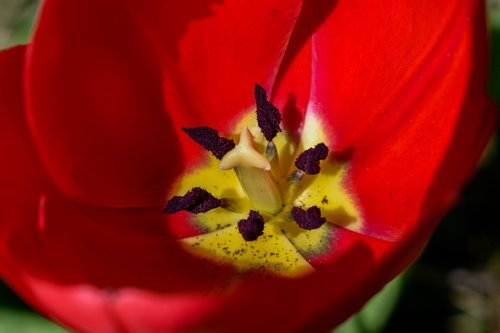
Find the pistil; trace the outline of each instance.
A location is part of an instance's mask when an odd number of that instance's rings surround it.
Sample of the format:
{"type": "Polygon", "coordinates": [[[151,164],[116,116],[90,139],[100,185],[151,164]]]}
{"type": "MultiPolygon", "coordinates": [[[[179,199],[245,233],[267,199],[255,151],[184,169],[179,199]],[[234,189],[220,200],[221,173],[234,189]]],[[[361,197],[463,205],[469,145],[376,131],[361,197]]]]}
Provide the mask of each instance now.
{"type": "Polygon", "coordinates": [[[236,147],[225,154],[220,163],[220,169],[225,170],[234,169],[236,174],[252,205],[256,210],[265,212],[271,214],[275,214],[282,210],[283,204],[281,194],[278,186],[272,175],[270,162],[254,148],[253,136],[247,127],[244,127],[240,135],[240,141],[236,147]]]}

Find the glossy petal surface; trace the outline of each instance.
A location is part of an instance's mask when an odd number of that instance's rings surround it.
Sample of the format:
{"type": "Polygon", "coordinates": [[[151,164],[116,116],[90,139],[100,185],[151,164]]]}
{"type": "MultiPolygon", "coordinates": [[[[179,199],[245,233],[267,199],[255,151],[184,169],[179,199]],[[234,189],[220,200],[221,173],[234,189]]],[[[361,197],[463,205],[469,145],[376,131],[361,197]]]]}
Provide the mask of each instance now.
{"type": "MultiPolygon", "coordinates": [[[[163,201],[169,185],[182,168],[182,161],[191,155],[182,155],[178,139],[181,127],[194,124],[193,119],[209,119],[208,125],[219,124],[230,120],[227,115],[240,113],[251,105],[252,97],[248,93],[256,80],[271,85],[300,7],[300,2],[274,1],[256,5],[250,2],[232,1],[209,10],[212,1],[176,3],[158,1],[124,4],[117,1],[87,1],[81,3],[51,0],[45,2],[37,32],[30,48],[27,77],[29,119],[39,149],[50,174],[62,191],[79,200],[102,205],[123,206],[156,205],[163,201]]],[[[193,149],[194,145],[187,140],[183,149],[193,149]]]]}
{"type": "MultiPolygon", "coordinates": [[[[349,186],[358,198],[362,213],[367,221],[365,233],[385,239],[401,239],[416,231],[424,220],[434,224],[447,206],[453,203],[460,186],[470,174],[494,127],[494,113],[485,94],[486,62],[473,59],[486,59],[486,46],[482,3],[475,1],[453,1],[437,4],[431,1],[416,2],[404,1],[385,3],[355,2],[339,1],[322,26],[293,53],[287,54],[290,72],[285,71],[278,91],[286,91],[287,79],[306,66],[308,57],[311,74],[310,99],[306,110],[327,119],[331,135],[331,148],[337,157],[347,161],[351,166],[349,186]],[[470,164],[456,168],[459,159],[470,164]],[[446,179],[446,184],[437,182],[446,179]],[[470,21],[471,16],[479,19],[470,21]],[[358,22],[354,27],[350,22],[358,22]]],[[[298,86],[298,96],[303,93],[298,86]]],[[[295,109],[299,114],[305,110],[295,109]]],[[[297,27],[301,26],[300,18],[297,27]]]]}

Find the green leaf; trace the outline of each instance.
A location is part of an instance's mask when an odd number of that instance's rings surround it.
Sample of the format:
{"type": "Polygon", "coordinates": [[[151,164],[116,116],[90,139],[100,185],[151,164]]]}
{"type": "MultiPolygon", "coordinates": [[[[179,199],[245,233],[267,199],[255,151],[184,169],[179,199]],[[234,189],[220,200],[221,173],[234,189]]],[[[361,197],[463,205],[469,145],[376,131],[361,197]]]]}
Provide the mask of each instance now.
{"type": "Polygon", "coordinates": [[[32,333],[68,333],[68,331],[36,314],[25,311],[17,311],[7,308],[0,308],[0,332],[32,333]]]}
{"type": "Polygon", "coordinates": [[[488,11],[489,21],[491,29],[500,29],[500,1],[490,0],[487,7],[488,11]]]}
{"type": "Polygon", "coordinates": [[[33,27],[34,21],[35,16],[39,6],[39,1],[28,1],[24,4],[24,8],[20,11],[20,15],[17,19],[13,27],[13,44],[20,44],[28,42],[30,38],[33,27]]]}

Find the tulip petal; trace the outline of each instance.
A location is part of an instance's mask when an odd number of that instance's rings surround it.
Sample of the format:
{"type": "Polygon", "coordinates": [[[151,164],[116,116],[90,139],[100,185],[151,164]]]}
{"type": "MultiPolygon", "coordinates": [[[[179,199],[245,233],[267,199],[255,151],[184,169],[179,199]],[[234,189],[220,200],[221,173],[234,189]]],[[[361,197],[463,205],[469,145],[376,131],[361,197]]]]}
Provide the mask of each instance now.
{"type": "Polygon", "coordinates": [[[39,195],[42,187],[48,182],[32,142],[30,134],[24,116],[24,106],[22,90],[22,75],[25,52],[25,47],[17,47],[0,52],[0,156],[2,156],[2,163],[0,163],[0,237],[0,246],[4,245],[3,239],[4,231],[16,223],[17,214],[21,214],[22,218],[37,217],[36,209],[39,195]]]}
{"type": "Polygon", "coordinates": [[[50,0],[44,2],[38,29],[29,50],[27,66],[27,109],[31,128],[44,163],[59,188],[72,197],[95,204],[118,206],[143,206],[163,203],[169,185],[182,168],[182,156],[168,116],[164,111],[161,74],[158,63],[143,38],[130,22],[123,8],[114,5],[113,1],[73,2],[50,0]]]}
{"type": "MultiPolygon", "coordinates": [[[[265,331],[296,332],[323,332],[337,325],[362,306],[368,297],[381,289],[384,284],[398,273],[418,252],[423,243],[420,239],[406,243],[388,242],[372,238],[340,228],[338,232],[338,241],[335,253],[323,269],[305,277],[293,279],[248,276],[233,293],[219,296],[219,303],[214,307],[214,311],[206,322],[198,323],[199,327],[208,327],[217,332],[250,332],[261,331],[264,323],[265,331]]],[[[162,321],[159,316],[155,321],[162,321]]]]}
{"type": "MultiPolygon", "coordinates": [[[[66,296],[74,295],[66,290],[56,295],[51,291],[60,287],[28,273],[23,261],[17,261],[9,248],[9,244],[13,234],[24,230],[23,224],[27,223],[36,229],[37,223],[39,197],[49,185],[48,178],[45,173],[31,141],[31,137],[24,116],[24,109],[22,91],[22,75],[25,52],[25,47],[17,47],[0,53],[0,154],[2,158],[0,177],[0,276],[23,297],[39,310],[56,317],[63,317],[60,311],[75,310],[81,314],[86,313],[94,319],[90,322],[92,332],[114,332],[108,328],[111,324],[109,318],[103,310],[103,305],[101,301],[92,297],[83,297],[81,289],[78,297],[73,297],[73,303],[66,296]],[[66,307],[59,306],[62,297],[66,307]]],[[[30,253],[37,260],[39,242],[36,237],[30,239],[31,234],[27,234],[29,242],[19,244],[25,253],[30,253]]],[[[39,271],[44,271],[42,266],[39,271]]]]}
{"type": "Polygon", "coordinates": [[[177,108],[172,107],[169,111],[182,122],[189,120],[196,123],[183,125],[197,126],[204,125],[220,129],[231,129],[229,121],[239,121],[234,117],[255,108],[253,90],[256,83],[268,87],[272,87],[289,39],[302,5],[302,0],[273,0],[261,2],[230,0],[187,0],[182,2],[162,1],[141,2],[126,0],[124,2],[129,9],[130,14],[160,55],[168,77],[175,77],[172,87],[167,83],[165,95],[167,106],[175,104],[174,98],[184,97],[184,111],[189,112],[190,118],[177,108]]]}
{"type": "Polygon", "coordinates": [[[235,277],[233,268],[213,265],[205,260],[196,258],[185,252],[167,229],[165,217],[161,209],[123,209],[94,207],[70,201],[49,188],[46,195],[40,198],[38,223],[34,217],[22,219],[19,213],[16,222],[3,237],[4,243],[0,256],[6,270],[2,274],[18,288],[28,301],[38,307],[40,311],[51,314],[66,325],[84,332],[120,332],[120,320],[115,317],[114,305],[124,289],[135,288],[158,294],[197,294],[204,295],[223,286],[231,285],[235,277]],[[81,312],[91,313],[98,312],[98,320],[89,322],[81,312]],[[68,306],[61,310],[59,302],[63,302],[68,306]]]}
{"type": "Polygon", "coordinates": [[[327,270],[296,279],[286,279],[267,276],[249,275],[238,281],[237,288],[223,284],[216,294],[168,293],[154,292],[150,290],[131,287],[120,289],[113,302],[113,310],[124,329],[133,332],[159,332],[170,331],[174,332],[195,331],[201,327],[210,331],[223,332],[253,332],[262,330],[264,323],[266,330],[289,332],[325,331],[343,320],[362,305],[370,295],[377,291],[420,250],[421,240],[406,245],[378,240],[345,230],[339,230],[339,238],[343,240],[336,245],[336,256],[330,258],[327,270]],[[380,270],[374,267],[385,267],[380,270]],[[398,251],[404,251],[402,256],[398,251]],[[249,304],[253,305],[249,311],[249,304]]]}
{"type": "Polygon", "coordinates": [[[27,105],[31,128],[44,162],[55,182],[64,193],[83,202],[114,206],[138,206],[153,205],[163,202],[169,186],[182,168],[182,161],[193,159],[192,151],[202,151],[180,132],[180,127],[206,125],[228,130],[230,121],[253,105],[252,89],[256,82],[271,87],[301,5],[301,1],[276,0],[260,4],[249,2],[230,1],[221,6],[212,5],[215,1],[173,3],[158,1],[141,3],[129,1],[127,9],[110,1],[70,2],[59,0],[49,0],[44,3],[38,28],[30,48],[27,75],[27,105]]]}
{"type": "Polygon", "coordinates": [[[314,61],[313,56],[311,35],[320,27],[335,8],[336,0],[326,0],[322,1],[308,1],[304,2],[302,10],[292,33],[289,44],[278,73],[273,91],[273,100],[283,114],[283,124],[285,129],[289,135],[298,136],[301,128],[304,123],[306,110],[309,103],[311,90],[317,83],[313,81],[312,68],[314,61]]]}
{"type": "Polygon", "coordinates": [[[66,286],[43,279],[25,272],[22,267],[17,267],[14,263],[9,269],[6,275],[7,279],[14,282],[10,285],[17,290],[19,294],[33,306],[50,318],[61,324],[72,328],[81,332],[92,332],[115,333],[121,332],[119,323],[113,315],[111,305],[111,299],[109,293],[105,291],[85,285],[71,286],[66,286]],[[92,318],[92,320],[80,320],[76,321],[73,319],[79,317],[92,318]]]}
{"type": "MultiPolygon", "coordinates": [[[[0,92],[2,96],[0,100],[0,152],[2,159],[0,178],[0,275],[32,305],[42,312],[50,315],[67,325],[82,332],[121,332],[120,322],[112,312],[115,291],[124,286],[134,286],[156,292],[172,292],[212,290],[214,283],[212,271],[217,267],[201,262],[180,250],[165,226],[166,220],[161,207],[146,209],[107,209],[75,203],[59,194],[48,178],[34,148],[24,116],[22,93],[22,76],[25,48],[19,47],[0,53],[0,92]],[[197,281],[186,279],[186,276],[199,277],[197,281]]],[[[233,270],[219,268],[217,277],[226,283],[232,280],[227,273],[233,270]]]]}
{"type": "Polygon", "coordinates": [[[7,259],[6,276],[29,302],[69,327],[82,332],[108,332],[139,331],[149,332],[182,331],[203,327],[223,332],[256,332],[265,321],[267,328],[295,331],[312,325],[324,329],[340,322],[359,307],[413,258],[423,244],[421,240],[404,244],[382,241],[339,228],[336,233],[337,240],[329,258],[325,258],[322,270],[304,277],[287,279],[252,274],[235,276],[232,270],[210,265],[180,252],[168,242],[169,234],[163,230],[161,221],[146,218],[152,213],[142,210],[93,208],[68,201],[54,193],[42,200],[40,215],[42,222],[37,224],[21,220],[6,240],[6,252],[2,252],[2,259],[7,259]],[[252,321],[248,322],[248,304],[252,304],[260,310],[252,314],[252,321]],[[317,322],[315,317],[327,311],[336,314],[317,322]],[[97,317],[90,321],[82,313],[97,317]],[[294,306],[282,307],[283,302],[294,306]]]}
{"type": "Polygon", "coordinates": [[[274,0],[261,2],[230,0],[190,0],[172,3],[171,1],[153,1],[143,2],[124,0],[135,22],[158,52],[164,67],[164,93],[167,110],[176,124],[177,132],[180,138],[183,151],[189,151],[188,163],[193,160],[198,161],[202,150],[180,131],[180,127],[208,126],[218,129],[224,134],[231,134],[235,124],[247,113],[256,109],[253,94],[254,85],[258,83],[268,90],[272,87],[288,43],[289,38],[301,9],[302,0],[274,0]]]}
{"type": "MultiPolygon", "coordinates": [[[[24,117],[24,109],[22,95],[22,74],[25,52],[25,47],[17,47],[0,53],[0,136],[0,154],[2,158],[0,178],[0,276],[8,283],[21,295],[37,308],[47,313],[57,313],[62,310],[57,306],[48,307],[42,300],[47,298],[53,301],[52,305],[57,305],[60,299],[50,292],[50,282],[38,279],[27,274],[22,264],[13,259],[8,248],[9,240],[12,236],[12,232],[25,221],[30,221],[32,225],[36,226],[39,195],[49,183],[32,143],[30,135],[24,117]]],[[[64,304],[83,302],[78,306],[65,307],[64,310],[78,308],[79,313],[86,313],[93,318],[90,329],[96,332],[113,332],[106,328],[110,325],[108,318],[103,318],[102,306],[87,297],[85,302],[81,297],[77,297],[72,293],[60,293],[60,297],[66,295],[64,304]]],[[[32,239],[29,244],[25,244],[24,252],[33,251],[38,239],[32,239]]],[[[37,252],[32,253],[35,257],[37,252]]]]}
{"type": "Polygon", "coordinates": [[[310,40],[312,47],[312,84],[308,110],[324,119],[330,129],[333,154],[348,162],[350,170],[347,185],[356,197],[366,222],[363,232],[386,239],[399,239],[411,233],[422,223],[434,224],[454,200],[461,185],[470,174],[494,127],[494,115],[485,95],[486,69],[485,29],[482,3],[475,1],[451,1],[439,3],[433,1],[349,2],[337,2],[332,13],[321,27],[315,31],[310,40]]]}
{"type": "Polygon", "coordinates": [[[119,317],[129,332],[146,332],[150,333],[161,332],[183,332],[196,331],[196,325],[202,320],[212,313],[218,302],[216,298],[205,295],[166,294],[153,293],[143,290],[130,288],[122,291],[120,296],[116,301],[116,313],[119,317]]]}

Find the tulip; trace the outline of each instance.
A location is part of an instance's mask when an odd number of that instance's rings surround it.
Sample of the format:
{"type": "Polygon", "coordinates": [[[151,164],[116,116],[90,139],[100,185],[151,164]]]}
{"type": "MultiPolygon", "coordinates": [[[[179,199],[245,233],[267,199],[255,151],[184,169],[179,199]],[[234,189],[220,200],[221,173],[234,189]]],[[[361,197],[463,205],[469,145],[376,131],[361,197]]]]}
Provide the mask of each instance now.
{"type": "Polygon", "coordinates": [[[44,0],[32,42],[0,52],[0,150],[2,158],[0,179],[0,276],[34,308],[68,328],[81,332],[323,332],[341,323],[417,258],[440,219],[456,200],[473,170],[494,129],[494,108],[486,94],[487,48],[483,2],[471,0],[429,1],[312,1],[286,0],[252,1],[186,0],[174,3],[168,1],[44,0]]]}

